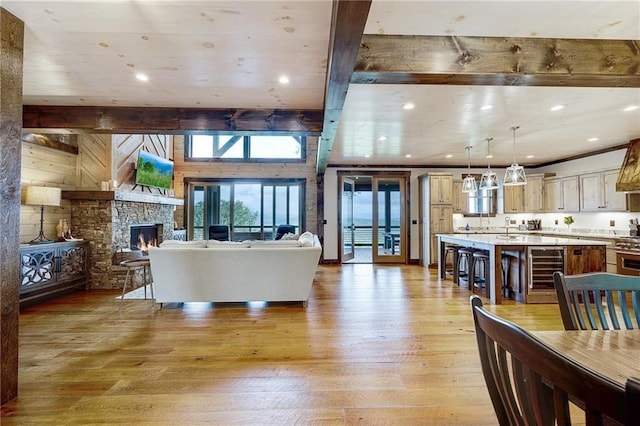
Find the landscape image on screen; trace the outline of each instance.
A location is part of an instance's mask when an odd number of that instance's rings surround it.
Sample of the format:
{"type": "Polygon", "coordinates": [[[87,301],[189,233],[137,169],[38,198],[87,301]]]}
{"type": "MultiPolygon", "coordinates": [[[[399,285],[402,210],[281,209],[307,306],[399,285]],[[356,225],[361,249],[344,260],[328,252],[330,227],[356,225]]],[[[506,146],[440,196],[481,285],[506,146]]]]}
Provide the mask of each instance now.
{"type": "Polygon", "coordinates": [[[139,151],[136,175],[136,184],[149,186],[167,189],[171,189],[173,170],[173,162],[168,160],[144,151],[139,151]]]}

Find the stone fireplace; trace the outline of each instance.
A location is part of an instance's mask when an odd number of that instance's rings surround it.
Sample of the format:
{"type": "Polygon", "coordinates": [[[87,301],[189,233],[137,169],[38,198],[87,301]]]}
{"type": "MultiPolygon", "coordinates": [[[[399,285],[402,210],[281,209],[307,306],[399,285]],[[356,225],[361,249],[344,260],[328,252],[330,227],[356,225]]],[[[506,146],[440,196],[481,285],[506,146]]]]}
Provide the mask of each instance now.
{"type": "Polygon", "coordinates": [[[142,231],[144,239],[154,232],[158,244],[164,240],[172,238],[174,227],[174,205],[181,205],[183,201],[172,198],[115,191],[63,191],[63,198],[71,200],[71,225],[74,237],[88,240],[90,244],[90,272],[89,289],[122,289],[127,268],[118,266],[120,260],[144,255],[132,241],[133,233],[137,233],[136,239],[142,231]]]}
{"type": "Polygon", "coordinates": [[[162,234],[163,224],[137,224],[130,226],[130,232],[129,249],[133,251],[140,250],[144,252],[148,251],[148,246],[157,246],[163,241],[161,240],[162,234]]]}

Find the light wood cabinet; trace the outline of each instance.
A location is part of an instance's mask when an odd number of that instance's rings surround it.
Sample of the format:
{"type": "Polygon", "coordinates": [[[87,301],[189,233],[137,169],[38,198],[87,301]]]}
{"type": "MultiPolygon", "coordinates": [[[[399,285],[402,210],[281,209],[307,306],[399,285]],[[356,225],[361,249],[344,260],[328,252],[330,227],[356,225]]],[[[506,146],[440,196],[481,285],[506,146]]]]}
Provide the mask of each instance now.
{"type": "Polygon", "coordinates": [[[453,182],[452,203],[453,213],[458,213],[462,214],[467,213],[468,205],[468,194],[462,192],[462,181],[457,180],[453,182]]]}
{"type": "Polygon", "coordinates": [[[441,174],[443,175],[435,174],[429,174],[430,190],[430,204],[452,204],[453,182],[453,176],[450,174],[441,174]]]}
{"type": "Polygon", "coordinates": [[[580,176],[580,211],[590,212],[613,211],[625,211],[627,207],[626,204],[626,195],[622,192],[616,192],[615,186],[617,180],[618,170],[607,171],[587,174],[580,176]]]}
{"type": "Polygon", "coordinates": [[[579,183],[578,176],[572,176],[570,177],[546,179],[544,188],[545,200],[545,210],[548,212],[579,212],[579,183]]]}
{"type": "Polygon", "coordinates": [[[520,185],[521,186],[503,186],[503,206],[505,214],[514,213],[522,213],[525,211],[524,206],[524,186],[520,185]]]}
{"type": "Polygon", "coordinates": [[[528,213],[541,213],[545,211],[544,198],[544,176],[540,175],[541,176],[527,176],[527,185],[524,185],[524,211],[528,213]]]}
{"type": "Polygon", "coordinates": [[[450,205],[432,205],[430,208],[430,218],[429,222],[430,228],[430,264],[437,265],[439,260],[438,255],[437,234],[449,233],[453,233],[453,220],[452,216],[453,212],[453,207],[450,205]]]}

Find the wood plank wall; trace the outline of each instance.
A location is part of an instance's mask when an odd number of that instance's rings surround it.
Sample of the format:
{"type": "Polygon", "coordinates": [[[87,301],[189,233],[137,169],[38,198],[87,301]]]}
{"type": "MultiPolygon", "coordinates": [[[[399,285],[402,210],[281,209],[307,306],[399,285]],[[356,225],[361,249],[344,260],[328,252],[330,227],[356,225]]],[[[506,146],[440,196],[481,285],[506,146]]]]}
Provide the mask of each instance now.
{"type": "MultiPolygon", "coordinates": [[[[40,225],[40,206],[24,205],[24,195],[26,187],[32,185],[58,187],[64,190],[75,189],[77,180],[76,166],[78,155],[55,149],[30,143],[23,142],[21,151],[22,159],[21,179],[22,195],[20,213],[20,241],[24,243],[38,236],[40,225]]],[[[44,216],[44,234],[51,239],[55,238],[56,226],[61,218],[70,221],[70,202],[62,199],[60,207],[45,207],[44,216]]]]}
{"type": "MultiPolygon", "coordinates": [[[[184,178],[191,178],[306,178],[306,229],[317,234],[317,194],[316,161],[318,141],[317,137],[307,137],[306,162],[302,163],[231,163],[209,162],[184,162],[184,136],[174,136],[175,147],[174,151],[175,171],[174,181],[175,197],[184,199],[184,178]]],[[[183,206],[177,206],[175,215],[175,219],[179,227],[185,226],[185,211],[183,206]]]]}
{"type": "Polygon", "coordinates": [[[162,195],[167,195],[165,190],[148,187],[135,186],[135,169],[137,160],[138,152],[143,150],[166,159],[173,160],[173,135],[153,135],[112,135],[112,154],[115,161],[112,162],[114,168],[111,172],[112,180],[116,180],[118,184],[118,189],[139,192],[145,192],[162,195]]]}

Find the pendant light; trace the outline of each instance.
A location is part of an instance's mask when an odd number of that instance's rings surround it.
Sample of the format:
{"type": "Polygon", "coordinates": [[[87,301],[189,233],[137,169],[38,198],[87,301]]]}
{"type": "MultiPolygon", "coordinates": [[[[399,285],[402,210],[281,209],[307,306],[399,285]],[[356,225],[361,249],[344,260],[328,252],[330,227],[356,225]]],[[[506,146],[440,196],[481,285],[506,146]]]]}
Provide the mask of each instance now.
{"type": "MultiPolygon", "coordinates": [[[[491,169],[490,165],[490,161],[488,161],[488,168],[486,172],[482,175],[479,187],[480,190],[490,190],[498,188],[498,184],[497,175],[491,169]]],[[[494,138],[486,138],[487,146],[487,159],[492,158],[490,151],[490,143],[494,138]]]]}
{"type": "Polygon", "coordinates": [[[518,165],[516,159],[515,137],[515,133],[519,126],[514,126],[510,128],[513,132],[513,163],[506,170],[504,181],[504,186],[517,186],[526,184],[526,177],[525,172],[523,166],[518,165]]]}
{"type": "Polygon", "coordinates": [[[470,149],[473,148],[469,145],[464,148],[467,150],[468,162],[468,174],[464,179],[462,185],[462,193],[473,193],[477,191],[477,187],[475,177],[471,175],[470,166],[470,149]]]}

